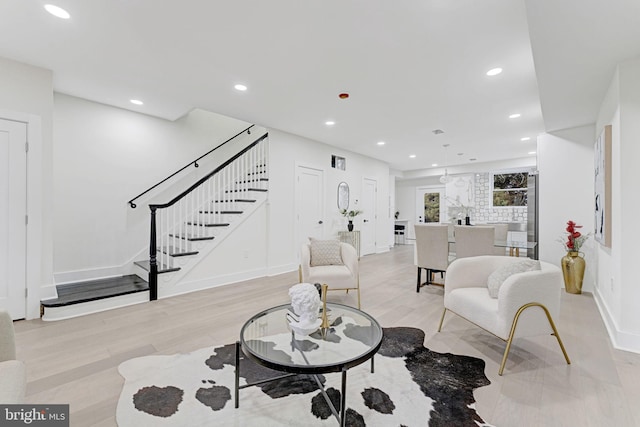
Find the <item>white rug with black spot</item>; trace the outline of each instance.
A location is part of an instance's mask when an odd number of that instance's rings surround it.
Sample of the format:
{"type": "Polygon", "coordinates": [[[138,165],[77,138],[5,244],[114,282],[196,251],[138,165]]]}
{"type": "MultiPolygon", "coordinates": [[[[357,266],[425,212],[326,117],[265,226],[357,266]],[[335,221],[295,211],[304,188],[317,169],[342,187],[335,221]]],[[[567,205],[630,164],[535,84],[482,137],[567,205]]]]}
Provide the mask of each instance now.
{"type": "MultiPolygon", "coordinates": [[[[313,379],[303,375],[287,378],[240,390],[240,408],[234,408],[235,361],[235,344],[206,348],[182,355],[137,357],[121,364],[118,371],[126,380],[118,403],[116,417],[119,427],[168,426],[325,426],[338,425],[313,379]]],[[[488,426],[475,411],[473,389],[491,384],[484,374],[485,361],[473,357],[434,352],[424,347],[424,332],[414,328],[385,328],[382,345],[375,357],[375,373],[370,372],[371,364],[366,362],[349,370],[347,376],[347,426],[488,426]]],[[[240,363],[241,384],[282,375],[244,359],[240,363]]],[[[333,373],[320,376],[335,406],[339,407],[341,373],[333,373]]]]}

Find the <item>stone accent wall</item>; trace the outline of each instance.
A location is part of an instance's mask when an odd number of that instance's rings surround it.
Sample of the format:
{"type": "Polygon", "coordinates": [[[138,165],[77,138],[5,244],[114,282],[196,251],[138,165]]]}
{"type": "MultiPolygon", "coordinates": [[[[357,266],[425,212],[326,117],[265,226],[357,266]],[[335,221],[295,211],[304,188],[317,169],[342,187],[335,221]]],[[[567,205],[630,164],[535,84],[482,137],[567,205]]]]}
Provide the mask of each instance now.
{"type": "Polygon", "coordinates": [[[491,178],[490,173],[480,173],[475,175],[474,185],[475,191],[475,205],[471,215],[471,223],[515,221],[522,222],[527,222],[527,207],[504,207],[492,208],[492,199],[491,178]]]}

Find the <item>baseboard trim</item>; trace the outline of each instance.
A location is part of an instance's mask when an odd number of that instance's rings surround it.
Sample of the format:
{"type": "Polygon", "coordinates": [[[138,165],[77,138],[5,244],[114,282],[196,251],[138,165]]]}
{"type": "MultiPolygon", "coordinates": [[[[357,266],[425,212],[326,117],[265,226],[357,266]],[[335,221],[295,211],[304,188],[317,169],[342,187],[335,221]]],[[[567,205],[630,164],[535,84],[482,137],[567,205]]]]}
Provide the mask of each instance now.
{"type": "Polygon", "coordinates": [[[600,294],[598,289],[596,288],[593,293],[595,301],[604,323],[611,341],[613,347],[619,350],[627,351],[635,353],[640,353],[640,335],[626,332],[620,330],[613,316],[611,316],[610,311],[606,303],[600,294]]]}
{"type": "Polygon", "coordinates": [[[158,298],[166,298],[189,293],[227,285],[266,276],[267,272],[265,268],[261,268],[252,270],[223,275],[192,281],[185,281],[179,282],[174,286],[168,287],[163,287],[162,282],[159,283],[158,292],[158,298]]]}
{"type": "Polygon", "coordinates": [[[292,264],[284,264],[279,266],[267,267],[267,271],[266,275],[270,277],[271,276],[287,273],[298,270],[299,264],[295,263],[290,263],[292,264]]]}

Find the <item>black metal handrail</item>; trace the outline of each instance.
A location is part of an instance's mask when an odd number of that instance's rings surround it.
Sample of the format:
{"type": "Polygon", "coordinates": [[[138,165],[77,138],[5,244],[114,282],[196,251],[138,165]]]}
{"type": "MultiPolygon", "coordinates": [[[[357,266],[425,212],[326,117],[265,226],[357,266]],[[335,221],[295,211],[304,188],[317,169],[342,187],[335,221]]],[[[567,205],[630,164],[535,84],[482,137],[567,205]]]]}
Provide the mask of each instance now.
{"type": "Polygon", "coordinates": [[[156,211],[162,209],[172,206],[191,192],[232,163],[237,159],[268,137],[268,133],[266,133],[205,176],[200,179],[194,184],[167,203],[161,204],[149,204],[151,217],[150,224],[151,228],[150,232],[149,259],[149,275],[150,301],[157,300],[158,293],[157,278],[158,274],[157,253],[157,242],[156,211]]]}
{"type": "Polygon", "coordinates": [[[268,133],[266,133],[260,137],[219,166],[211,172],[204,176],[191,186],[168,202],[163,204],[150,204],[149,208],[161,209],[169,207],[173,205],[203,183],[229,165],[259,143],[268,137],[268,133]]]}
{"type": "Polygon", "coordinates": [[[199,167],[198,161],[202,159],[215,151],[226,144],[244,133],[251,134],[251,129],[256,125],[252,125],[238,133],[230,138],[199,157],[193,161],[190,162],[186,165],[164,179],[141,193],[130,200],[126,203],[129,203],[131,207],[135,209],[137,206],[134,201],[149,192],[178,174],[192,165],[197,168],[199,167]]]}

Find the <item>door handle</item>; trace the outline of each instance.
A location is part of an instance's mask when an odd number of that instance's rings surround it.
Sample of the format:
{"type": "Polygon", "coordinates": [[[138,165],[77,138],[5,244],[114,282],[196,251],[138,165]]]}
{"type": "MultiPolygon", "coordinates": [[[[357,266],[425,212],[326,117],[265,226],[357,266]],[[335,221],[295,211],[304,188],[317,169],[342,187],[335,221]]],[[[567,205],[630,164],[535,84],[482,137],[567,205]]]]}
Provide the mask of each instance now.
{"type": "Polygon", "coordinates": [[[317,222],[319,223],[317,224],[323,224],[323,221],[321,220],[317,222]]]}

